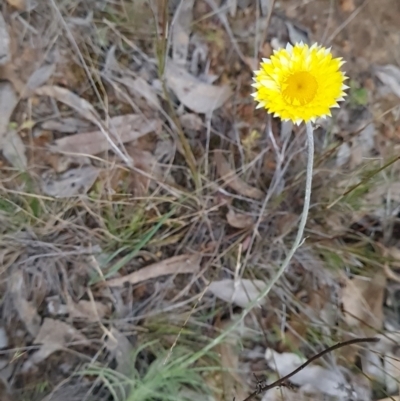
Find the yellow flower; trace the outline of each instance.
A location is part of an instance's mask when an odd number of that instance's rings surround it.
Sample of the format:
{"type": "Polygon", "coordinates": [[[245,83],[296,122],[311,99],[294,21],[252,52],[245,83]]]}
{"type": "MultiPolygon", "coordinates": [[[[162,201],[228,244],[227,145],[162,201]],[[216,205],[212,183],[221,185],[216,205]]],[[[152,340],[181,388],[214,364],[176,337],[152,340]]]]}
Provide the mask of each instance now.
{"type": "Polygon", "coordinates": [[[297,124],[310,121],[315,122],[315,118],[331,116],[330,108],[339,107],[337,102],[344,100],[345,90],[349,87],[343,84],[347,77],[339,69],[344,63],[341,58],[333,58],[330,50],[316,44],[310,47],[306,44],[299,43],[294,46],[288,44],[285,48],[277,50],[269,59],[263,59],[259,70],[255,74],[253,86],[256,90],[252,95],[258,103],[257,108],[264,107],[269,113],[273,113],[275,117],[279,117],[283,120],[290,120],[297,124]]]}

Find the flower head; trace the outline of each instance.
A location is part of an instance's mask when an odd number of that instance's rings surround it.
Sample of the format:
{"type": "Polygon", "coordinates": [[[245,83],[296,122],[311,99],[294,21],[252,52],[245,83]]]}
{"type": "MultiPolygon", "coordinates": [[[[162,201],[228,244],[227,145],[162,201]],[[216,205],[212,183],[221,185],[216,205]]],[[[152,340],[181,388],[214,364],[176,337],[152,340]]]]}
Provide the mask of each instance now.
{"type": "Polygon", "coordinates": [[[299,43],[293,46],[289,44],[284,48],[278,50],[268,59],[263,59],[259,70],[255,72],[253,87],[255,88],[254,98],[259,103],[257,107],[264,107],[269,113],[273,113],[275,117],[279,117],[283,120],[290,120],[297,124],[301,122],[315,121],[316,118],[321,117],[331,116],[330,108],[339,107],[337,102],[344,100],[345,94],[344,90],[348,88],[343,82],[348,78],[339,69],[344,63],[341,58],[333,58],[330,50],[316,44],[310,47],[306,44],[299,43]]]}

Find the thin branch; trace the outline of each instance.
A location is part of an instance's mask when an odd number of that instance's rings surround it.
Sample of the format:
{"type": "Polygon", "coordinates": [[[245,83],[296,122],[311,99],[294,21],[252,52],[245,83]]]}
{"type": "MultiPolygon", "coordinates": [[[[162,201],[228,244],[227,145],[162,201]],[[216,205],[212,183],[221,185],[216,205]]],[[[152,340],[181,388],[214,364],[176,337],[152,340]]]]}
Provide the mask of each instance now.
{"type": "Polygon", "coordinates": [[[242,401],[249,401],[257,395],[267,391],[275,387],[281,386],[285,384],[288,379],[296,374],[302,370],[311,363],[316,360],[320,358],[324,355],[337,349],[347,346],[359,343],[372,342],[378,342],[380,338],[357,338],[338,343],[320,352],[309,359],[295,370],[281,378],[270,384],[262,383],[257,383],[257,390],[252,393],[245,399],[242,401]]]}

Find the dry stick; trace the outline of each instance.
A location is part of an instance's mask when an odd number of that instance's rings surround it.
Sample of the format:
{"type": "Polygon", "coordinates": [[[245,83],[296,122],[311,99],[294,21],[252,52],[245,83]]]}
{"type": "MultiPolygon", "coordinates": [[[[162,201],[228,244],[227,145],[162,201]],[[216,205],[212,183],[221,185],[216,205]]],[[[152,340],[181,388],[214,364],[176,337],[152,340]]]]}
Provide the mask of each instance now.
{"type": "Polygon", "coordinates": [[[299,372],[312,362],[326,354],[335,350],[342,347],[359,343],[372,342],[378,342],[380,338],[357,338],[338,343],[326,349],[315,355],[309,359],[299,367],[290,373],[283,377],[270,384],[262,383],[257,384],[257,390],[252,393],[246,398],[242,401],[249,401],[255,397],[255,396],[273,388],[284,385],[287,380],[299,372]]]}
{"type": "Polygon", "coordinates": [[[314,148],[313,127],[309,121],[306,125],[308,152],[307,168],[305,192],[303,211],[300,221],[298,231],[294,242],[290,250],[278,271],[268,284],[255,299],[250,302],[242,312],[240,316],[234,323],[202,349],[194,354],[185,361],[184,366],[189,366],[200,358],[217,345],[233,331],[245,318],[258,303],[260,300],[268,295],[272,288],[281,277],[289,265],[291,260],[298,248],[302,245],[302,241],[310,204],[312,181],[313,168],[314,148]]]}

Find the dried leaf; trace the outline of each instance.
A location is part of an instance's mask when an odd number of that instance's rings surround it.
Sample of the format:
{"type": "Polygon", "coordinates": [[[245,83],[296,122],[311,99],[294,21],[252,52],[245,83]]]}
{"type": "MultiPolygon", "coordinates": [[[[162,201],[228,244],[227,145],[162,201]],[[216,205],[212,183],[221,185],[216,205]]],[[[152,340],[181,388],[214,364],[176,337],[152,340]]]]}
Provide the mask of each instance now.
{"type": "MultiPolygon", "coordinates": [[[[158,180],[162,180],[165,173],[165,169],[163,169],[157,161],[156,157],[152,153],[145,151],[139,149],[132,146],[127,148],[127,153],[131,156],[134,162],[134,166],[138,169],[157,179],[158,180]]],[[[170,185],[174,185],[174,181],[172,176],[170,180],[168,176],[167,181],[170,185]]],[[[168,148],[164,150],[169,151],[168,148]]]]}
{"type": "Polygon", "coordinates": [[[73,301],[71,297],[67,293],[66,297],[67,301],[67,309],[70,319],[82,319],[88,322],[97,322],[103,318],[110,313],[110,309],[108,305],[98,302],[94,302],[83,300],[81,300],[77,303],[73,301]]]}
{"type": "MultiPolygon", "coordinates": [[[[112,358],[115,358],[116,364],[115,371],[128,378],[132,373],[133,366],[132,363],[132,354],[134,350],[132,345],[125,335],[113,327],[112,327],[110,331],[111,335],[108,338],[105,344],[110,353],[112,358]]],[[[122,384],[116,388],[116,392],[120,396],[117,398],[121,400],[126,399],[126,393],[128,395],[131,384],[127,383],[128,384],[122,384]]]]}
{"type": "MultiPolygon", "coordinates": [[[[161,128],[161,124],[159,120],[151,119],[147,119],[141,116],[134,114],[113,117],[110,121],[110,135],[113,140],[118,143],[125,143],[133,141],[151,132],[158,132],[161,128]]],[[[55,141],[55,145],[50,148],[54,151],[58,152],[78,154],[95,155],[111,149],[110,143],[101,131],[94,131],[90,132],[80,133],[70,136],[64,137],[55,141]]]]}
{"type": "Polygon", "coordinates": [[[237,175],[231,168],[229,164],[226,160],[221,150],[217,150],[215,153],[215,159],[217,167],[218,175],[224,180],[225,184],[240,194],[247,197],[258,200],[263,198],[265,196],[262,191],[249,185],[244,181],[240,178],[237,175]]]}
{"type": "Polygon", "coordinates": [[[237,0],[229,0],[227,1],[227,5],[229,8],[229,13],[231,17],[235,17],[237,9],[237,0]]]}
{"type": "Polygon", "coordinates": [[[17,131],[11,130],[4,136],[3,151],[4,156],[10,164],[16,168],[21,171],[25,171],[27,168],[27,159],[25,153],[25,146],[17,131]]]}
{"type": "Polygon", "coordinates": [[[375,67],[375,73],[378,78],[395,94],[400,98],[400,70],[397,66],[393,65],[387,65],[375,67]]]}
{"type": "Polygon", "coordinates": [[[58,86],[53,86],[44,86],[40,87],[35,90],[35,94],[39,96],[47,96],[55,99],[58,101],[67,105],[73,109],[85,118],[90,121],[97,125],[100,119],[95,109],[89,102],[82,98],[65,88],[58,86]]]}
{"type": "Polygon", "coordinates": [[[383,369],[383,364],[381,359],[381,355],[377,352],[373,350],[365,349],[361,354],[361,364],[363,373],[371,380],[378,381],[376,382],[384,383],[385,373],[383,369]]]}
{"type": "Polygon", "coordinates": [[[246,215],[240,213],[236,213],[233,209],[229,209],[229,210],[226,216],[229,225],[235,228],[242,229],[251,227],[254,223],[254,220],[252,216],[246,215]]]}
{"type": "Polygon", "coordinates": [[[4,65],[5,64],[11,60],[10,47],[10,39],[6,23],[1,12],[0,13],[0,65],[4,65]]]}
{"type": "Polygon", "coordinates": [[[271,2],[274,0],[260,0],[260,2],[261,12],[263,16],[267,16],[269,12],[270,8],[271,8],[273,3],[271,2]]]}
{"type": "Polygon", "coordinates": [[[166,275],[170,275],[186,273],[194,273],[198,272],[200,268],[201,257],[198,253],[193,255],[185,254],[170,258],[143,268],[126,276],[107,280],[108,285],[112,287],[122,286],[127,282],[134,284],[151,279],[166,275]]]}
{"type": "Polygon", "coordinates": [[[184,129],[198,131],[203,127],[203,121],[197,114],[191,113],[186,113],[179,117],[179,119],[181,124],[184,129]]]}
{"type": "Polygon", "coordinates": [[[376,128],[374,123],[370,123],[368,124],[362,123],[360,127],[364,127],[359,133],[353,140],[352,143],[350,163],[350,168],[353,169],[363,163],[367,157],[371,157],[371,152],[376,149],[375,141],[376,133],[376,128]]]}
{"type": "Polygon", "coordinates": [[[15,8],[20,11],[26,11],[28,8],[28,3],[27,5],[28,0],[6,0],[10,6],[14,7],[15,8]]]}
{"type": "Polygon", "coordinates": [[[386,284],[386,278],[383,271],[379,270],[373,277],[369,279],[364,277],[356,276],[352,280],[346,277],[346,284],[343,290],[342,297],[342,302],[345,315],[344,316],[346,322],[349,326],[356,327],[362,327],[366,334],[369,332],[374,335],[376,330],[381,330],[383,322],[383,310],[384,292],[386,284]]]}
{"type": "MultiPolygon", "coordinates": [[[[320,366],[310,364],[289,379],[290,382],[300,387],[304,386],[311,387],[321,393],[343,400],[348,399],[348,392],[346,388],[348,384],[343,375],[338,369],[327,369],[320,366]]],[[[265,355],[266,361],[270,368],[274,370],[282,377],[290,373],[306,361],[307,360],[296,354],[287,352],[281,354],[271,349],[267,349],[265,355]]]]}
{"type": "Polygon", "coordinates": [[[43,130],[56,131],[63,133],[75,133],[81,130],[87,130],[91,124],[86,121],[71,117],[61,118],[57,120],[48,120],[42,123],[41,127],[43,130]]]}
{"type": "Polygon", "coordinates": [[[8,339],[7,333],[4,327],[2,326],[0,326],[0,349],[4,349],[4,348],[8,347],[9,342],[8,339]]]}
{"type": "Polygon", "coordinates": [[[56,178],[50,177],[43,178],[42,185],[42,190],[45,194],[59,198],[66,198],[86,193],[92,187],[100,172],[100,170],[90,165],[79,168],[72,169],[62,174],[56,178]]]}
{"type": "Polygon", "coordinates": [[[231,90],[229,86],[225,85],[220,86],[210,85],[200,81],[185,70],[171,61],[166,64],[166,81],[168,86],[174,92],[181,103],[194,112],[206,114],[210,114],[215,110],[222,106],[231,95],[231,90]]]}
{"type": "Polygon", "coordinates": [[[26,293],[27,293],[22,271],[16,270],[12,274],[8,282],[8,287],[15,307],[21,320],[25,325],[29,333],[34,337],[39,333],[41,320],[38,314],[36,307],[31,302],[27,301],[26,297],[26,293]]]}
{"type": "Polygon", "coordinates": [[[184,66],[186,62],[188,54],[190,29],[193,17],[193,10],[194,0],[185,0],[184,2],[180,2],[175,14],[174,21],[172,27],[172,58],[174,62],[178,65],[184,66]]]}
{"type": "MultiPolygon", "coordinates": [[[[256,280],[240,279],[236,280],[230,279],[225,279],[218,281],[213,281],[207,289],[217,297],[229,303],[232,303],[243,308],[251,301],[252,301],[258,297],[261,291],[265,286],[265,282],[260,280],[256,280]]],[[[258,304],[262,304],[265,300],[260,300],[258,304]]]]}
{"type": "Polygon", "coordinates": [[[352,12],[354,11],[356,7],[354,3],[354,0],[340,0],[340,6],[342,10],[342,11],[347,12],[352,12]]]}
{"type": "Polygon", "coordinates": [[[4,143],[4,137],[8,130],[8,125],[13,112],[18,102],[18,98],[16,93],[12,85],[8,82],[1,82],[0,85],[0,149],[4,143]]]}
{"type": "Polygon", "coordinates": [[[304,30],[294,25],[290,21],[286,21],[285,23],[288,30],[290,42],[294,45],[295,44],[301,42],[308,44],[310,43],[309,38],[308,32],[304,29],[304,30]]]}
{"type": "Polygon", "coordinates": [[[283,387],[277,387],[270,390],[266,392],[262,398],[262,401],[309,401],[323,399],[322,397],[317,398],[317,397],[310,398],[309,396],[306,396],[300,392],[290,388],[281,386],[283,387]]]}
{"type": "Polygon", "coordinates": [[[132,355],[133,347],[129,340],[127,339],[125,335],[113,327],[112,327],[110,331],[113,337],[109,337],[106,342],[106,347],[112,354],[115,358],[117,363],[115,370],[120,373],[127,376],[131,373],[132,369],[132,355]]]}
{"type": "Polygon", "coordinates": [[[119,80],[122,84],[126,86],[131,95],[138,97],[142,97],[147,100],[148,105],[154,109],[159,110],[161,109],[161,106],[157,96],[153,87],[148,84],[146,80],[140,77],[134,79],[126,77],[119,80]]]}
{"type": "Polygon", "coordinates": [[[84,27],[90,27],[93,21],[93,12],[91,9],[84,18],[78,17],[71,17],[67,19],[68,25],[84,27]]]}
{"type": "MultiPolygon", "coordinates": [[[[238,336],[231,335],[223,342],[217,346],[217,352],[220,357],[221,369],[222,367],[221,377],[223,392],[225,400],[233,400],[236,396],[240,400],[245,399],[248,394],[246,392],[246,384],[242,378],[237,372],[239,371],[239,358],[237,344],[239,340],[238,336]]],[[[216,327],[222,332],[225,331],[232,323],[229,319],[225,321],[216,323],[216,327]]]]}
{"type": "Polygon", "coordinates": [[[397,354],[396,356],[394,353],[388,352],[384,357],[384,361],[383,365],[384,365],[383,371],[385,372],[385,383],[388,394],[392,394],[397,391],[399,387],[398,383],[399,383],[398,379],[400,374],[400,361],[397,354]]]}
{"type": "Polygon", "coordinates": [[[55,70],[55,64],[51,64],[49,65],[45,65],[36,70],[29,78],[27,84],[27,89],[31,90],[32,91],[45,84],[50,78],[53,74],[55,70]]]}
{"type": "Polygon", "coordinates": [[[61,321],[48,318],[45,318],[43,324],[34,341],[35,344],[41,344],[40,349],[31,356],[29,360],[26,361],[23,367],[23,371],[27,371],[33,366],[43,361],[53,353],[57,351],[62,350],[72,341],[77,341],[86,342],[87,340],[85,336],[84,336],[73,327],[61,321]]]}

